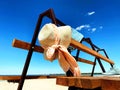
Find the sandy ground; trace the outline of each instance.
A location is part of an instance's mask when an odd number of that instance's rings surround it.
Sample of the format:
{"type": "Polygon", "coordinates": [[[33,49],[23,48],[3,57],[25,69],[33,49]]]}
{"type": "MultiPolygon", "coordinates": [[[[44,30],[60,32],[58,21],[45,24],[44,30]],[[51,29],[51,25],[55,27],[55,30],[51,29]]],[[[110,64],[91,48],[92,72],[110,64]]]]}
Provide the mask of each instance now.
{"type": "MultiPolygon", "coordinates": [[[[23,87],[23,90],[68,90],[68,87],[64,86],[56,85],[56,79],[34,79],[30,80],[28,79],[27,81],[26,79],[23,87]]],[[[6,81],[0,81],[0,90],[17,90],[18,84],[19,83],[10,83],[6,81]]]]}

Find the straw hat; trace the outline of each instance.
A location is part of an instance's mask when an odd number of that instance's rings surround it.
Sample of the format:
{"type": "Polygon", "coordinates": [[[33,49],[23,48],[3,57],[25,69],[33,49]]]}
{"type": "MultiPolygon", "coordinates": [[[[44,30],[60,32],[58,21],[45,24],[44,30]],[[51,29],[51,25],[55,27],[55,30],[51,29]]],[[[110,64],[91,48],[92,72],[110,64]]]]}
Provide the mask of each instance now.
{"type": "Polygon", "coordinates": [[[69,45],[71,41],[71,27],[69,26],[56,26],[55,24],[49,23],[47,24],[45,24],[41,29],[38,36],[38,39],[41,45],[44,49],[44,53],[45,59],[52,61],[55,59],[56,59],[57,55],[56,57],[57,53],[53,58],[49,59],[46,57],[46,49],[45,48],[51,47],[53,45],[58,44],[56,45],[61,45],[67,48],[68,48],[69,45]],[[56,43],[56,40],[59,40],[59,43],[56,43]]]}

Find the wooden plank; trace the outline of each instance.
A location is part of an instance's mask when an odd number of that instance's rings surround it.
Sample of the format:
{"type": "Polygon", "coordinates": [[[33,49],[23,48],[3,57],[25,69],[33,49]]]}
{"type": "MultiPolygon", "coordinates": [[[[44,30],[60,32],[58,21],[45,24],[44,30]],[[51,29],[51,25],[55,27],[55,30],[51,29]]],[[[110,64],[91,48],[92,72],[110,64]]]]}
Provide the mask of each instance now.
{"type": "MultiPolygon", "coordinates": [[[[29,50],[30,48],[30,44],[26,42],[15,39],[14,38],[12,45],[14,47],[21,48],[25,50],[29,50]]],[[[37,44],[34,48],[34,51],[42,53],[44,52],[44,50],[41,46],[37,46],[37,44]]],[[[80,58],[78,58],[78,61],[83,62],[85,63],[94,65],[94,62],[90,61],[80,58]]]]}
{"type": "Polygon", "coordinates": [[[80,88],[81,86],[81,81],[80,80],[76,80],[76,77],[58,77],[56,80],[56,84],[66,86],[76,86],[77,83],[78,86],[78,83],[80,88]],[[76,81],[77,81],[78,82],[76,82],[76,81]]]}
{"type": "Polygon", "coordinates": [[[81,80],[82,88],[89,89],[94,89],[100,87],[101,87],[101,79],[97,77],[82,77],[81,80]]]}
{"type": "MultiPolygon", "coordinates": [[[[81,58],[78,58],[77,61],[89,64],[94,65],[95,64],[95,65],[97,64],[93,62],[89,60],[81,58]]],[[[75,58],[76,58],[76,56],[72,56],[75,58]]]]}
{"type": "MultiPolygon", "coordinates": [[[[27,74],[26,79],[44,79],[48,78],[46,79],[52,78],[56,78],[56,83],[57,85],[68,86],[73,86],[85,89],[88,90],[86,89],[90,90],[88,89],[95,90],[93,89],[97,90],[98,89],[94,89],[100,87],[103,89],[101,90],[119,90],[120,88],[120,77],[90,77],[86,76],[76,77],[68,77],[64,76],[48,75],[28,75],[27,74]]],[[[19,82],[19,81],[21,77],[20,75],[2,75],[4,76],[0,76],[0,80],[7,80],[11,82],[19,82]]]]}
{"type": "MultiPolygon", "coordinates": [[[[61,77],[57,75],[28,75],[27,74],[26,79],[41,79],[48,78],[52,78],[61,77]]],[[[0,75],[0,80],[20,80],[21,78],[21,76],[19,75],[0,75]]]]}
{"type": "Polygon", "coordinates": [[[73,39],[71,39],[71,44],[70,45],[82,51],[92,55],[105,61],[109,63],[113,64],[115,63],[111,60],[103,56],[97,52],[91,49],[80,43],[73,39]]]}
{"type": "MultiPolygon", "coordinates": [[[[12,46],[15,47],[27,50],[31,49],[30,48],[30,43],[25,42],[20,40],[14,39],[12,43],[12,46]]],[[[43,53],[44,49],[40,46],[35,45],[37,46],[34,47],[34,51],[38,52],[43,53]]]]}
{"type": "Polygon", "coordinates": [[[89,60],[84,59],[82,58],[78,58],[78,61],[89,64],[94,65],[95,63],[89,60]]]}
{"type": "Polygon", "coordinates": [[[98,90],[96,88],[102,87],[101,88],[101,90],[120,90],[120,77],[101,77],[103,76],[99,77],[86,77],[82,76],[80,77],[57,77],[56,82],[57,85],[68,86],[73,86],[81,88],[91,90],[95,90],[93,89],[98,90]]]}
{"type": "Polygon", "coordinates": [[[97,78],[93,77],[58,77],[56,80],[56,84],[66,86],[73,86],[86,89],[92,89],[97,88],[101,86],[101,82],[100,78],[95,77],[97,78]]]}
{"type": "MultiPolygon", "coordinates": [[[[78,42],[73,39],[71,39],[71,44],[70,45],[74,47],[87,53],[99,58],[104,60],[105,61],[109,63],[113,64],[115,63],[111,60],[105,57],[93,50],[89,48],[78,42]]],[[[14,47],[16,47],[28,50],[30,49],[30,44],[26,42],[15,39],[14,38],[12,45],[14,47]]],[[[35,46],[34,49],[34,51],[39,52],[43,53],[42,52],[44,51],[42,47],[40,46],[35,46]]]]}
{"type": "Polygon", "coordinates": [[[120,78],[115,78],[111,77],[107,78],[109,77],[105,78],[103,78],[101,83],[102,85],[101,84],[102,90],[120,90],[120,78]]]}

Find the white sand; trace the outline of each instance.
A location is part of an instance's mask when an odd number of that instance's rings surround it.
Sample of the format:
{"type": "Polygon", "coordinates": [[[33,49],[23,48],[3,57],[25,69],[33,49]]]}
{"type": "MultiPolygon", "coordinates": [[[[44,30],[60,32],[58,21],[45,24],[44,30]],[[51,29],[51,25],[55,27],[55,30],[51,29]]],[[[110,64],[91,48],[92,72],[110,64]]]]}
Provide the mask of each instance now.
{"type": "MultiPolygon", "coordinates": [[[[64,86],[56,85],[56,79],[31,79],[33,80],[29,79],[27,81],[26,79],[22,90],[68,90],[68,87],[64,86]]],[[[10,83],[6,81],[0,81],[0,90],[17,90],[18,84],[19,83],[10,83]]]]}

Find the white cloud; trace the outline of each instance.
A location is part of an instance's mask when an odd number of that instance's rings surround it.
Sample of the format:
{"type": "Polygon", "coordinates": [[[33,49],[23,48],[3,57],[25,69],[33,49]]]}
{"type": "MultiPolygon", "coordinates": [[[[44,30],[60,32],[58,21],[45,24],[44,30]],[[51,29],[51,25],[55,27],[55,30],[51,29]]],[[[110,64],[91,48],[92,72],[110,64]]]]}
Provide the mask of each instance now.
{"type": "Polygon", "coordinates": [[[84,28],[84,25],[83,25],[76,27],[76,30],[80,30],[84,28]]]}
{"type": "MultiPolygon", "coordinates": [[[[95,27],[90,26],[92,25],[86,24],[85,25],[81,25],[75,28],[75,29],[80,31],[83,30],[87,30],[88,32],[92,32],[92,33],[96,31],[98,29],[95,27]]],[[[101,26],[98,28],[102,29],[104,27],[101,26]]]]}
{"type": "Polygon", "coordinates": [[[90,16],[96,13],[95,12],[95,11],[90,12],[87,13],[89,17],[90,16]]]}
{"type": "Polygon", "coordinates": [[[95,28],[92,28],[91,31],[94,32],[98,29],[95,28]]]}
{"type": "Polygon", "coordinates": [[[81,30],[85,28],[86,29],[90,28],[90,25],[88,24],[84,24],[86,25],[83,25],[76,27],[76,30],[81,30]]]}

